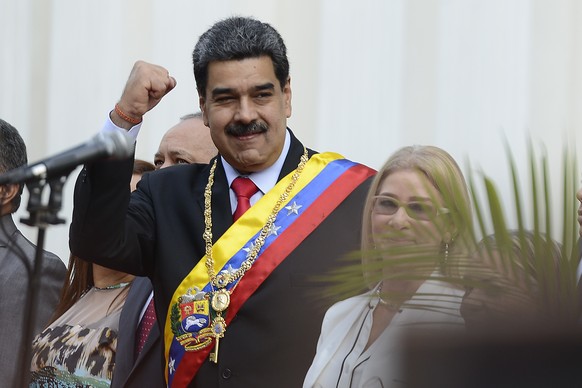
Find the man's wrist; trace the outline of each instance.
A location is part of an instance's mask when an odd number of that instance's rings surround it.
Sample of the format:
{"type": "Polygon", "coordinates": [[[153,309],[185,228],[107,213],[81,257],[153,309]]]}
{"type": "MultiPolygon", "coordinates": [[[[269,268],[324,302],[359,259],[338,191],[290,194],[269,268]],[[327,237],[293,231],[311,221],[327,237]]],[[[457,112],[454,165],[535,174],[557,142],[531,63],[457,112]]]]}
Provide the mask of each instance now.
{"type": "Polygon", "coordinates": [[[121,108],[119,103],[116,103],[114,109],[110,113],[110,118],[114,124],[120,127],[128,130],[134,126],[142,122],[142,117],[135,117],[121,108]]]}

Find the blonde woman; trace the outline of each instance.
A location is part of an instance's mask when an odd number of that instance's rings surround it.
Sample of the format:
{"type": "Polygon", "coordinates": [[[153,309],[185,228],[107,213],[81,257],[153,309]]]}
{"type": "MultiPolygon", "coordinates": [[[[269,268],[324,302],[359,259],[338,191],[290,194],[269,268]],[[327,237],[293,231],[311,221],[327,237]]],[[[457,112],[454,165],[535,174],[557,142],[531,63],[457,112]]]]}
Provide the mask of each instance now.
{"type": "Polygon", "coordinates": [[[458,308],[464,291],[438,279],[445,273],[451,273],[449,257],[462,255],[466,250],[463,243],[471,225],[470,201],[463,175],[453,158],[442,149],[430,146],[404,147],[392,155],[376,176],[368,194],[364,212],[362,235],[362,257],[364,274],[370,288],[370,292],[337,303],[328,310],[324,319],[315,357],[304,382],[304,387],[383,387],[400,386],[404,377],[399,366],[399,342],[402,338],[402,328],[413,324],[430,323],[463,324],[458,308]]]}

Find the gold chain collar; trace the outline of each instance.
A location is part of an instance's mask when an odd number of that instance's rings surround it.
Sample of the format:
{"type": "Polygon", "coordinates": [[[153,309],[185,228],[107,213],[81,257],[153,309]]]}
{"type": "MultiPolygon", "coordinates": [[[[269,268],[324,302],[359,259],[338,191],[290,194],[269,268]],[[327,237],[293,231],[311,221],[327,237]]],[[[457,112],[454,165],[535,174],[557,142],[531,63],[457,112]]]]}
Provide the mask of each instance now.
{"type": "Polygon", "coordinates": [[[214,268],[214,259],[212,253],[212,223],[211,200],[212,187],[214,182],[214,173],[217,163],[216,159],[211,168],[207,184],[204,193],[204,211],[205,229],[203,236],[205,243],[206,262],[205,263],[212,286],[218,288],[224,288],[231,282],[236,280],[243,276],[252,266],[255,261],[269,234],[282,204],[285,202],[296,183],[308,160],[308,153],[305,147],[296,170],[291,177],[291,181],[276,203],[258,237],[251,246],[246,258],[243,262],[238,270],[233,273],[227,272],[223,272],[216,275],[214,268]]]}

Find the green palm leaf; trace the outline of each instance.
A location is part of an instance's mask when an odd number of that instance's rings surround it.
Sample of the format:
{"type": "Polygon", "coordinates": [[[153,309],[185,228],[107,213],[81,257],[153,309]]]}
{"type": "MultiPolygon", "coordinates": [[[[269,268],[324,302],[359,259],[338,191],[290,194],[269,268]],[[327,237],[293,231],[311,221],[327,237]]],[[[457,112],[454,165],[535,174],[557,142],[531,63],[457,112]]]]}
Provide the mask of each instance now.
{"type": "MultiPolygon", "coordinates": [[[[538,156],[530,139],[528,143],[527,173],[528,183],[527,190],[523,190],[515,159],[507,142],[505,146],[509,165],[512,203],[504,202],[493,179],[482,171],[474,172],[469,161],[468,185],[473,207],[473,214],[452,214],[448,216],[463,219],[473,219],[474,223],[466,235],[459,237],[470,253],[450,257],[446,265],[447,270],[435,275],[433,270],[435,265],[434,252],[422,247],[393,248],[390,253],[397,260],[376,260],[363,269],[359,258],[364,254],[374,254],[381,257],[387,253],[380,250],[373,252],[357,252],[346,259],[349,264],[333,274],[327,295],[332,295],[338,300],[360,293],[366,288],[361,275],[363,270],[375,275],[374,281],[386,280],[422,280],[433,279],[444,280],[457,287],[477,290],[487,295],[490,309],[511,315],[512,311],[503,311],[513,305],[529,306],[532,314],[511,317],[516,321],[538,317],[544,322],[571,324],[578,320],[577,270],[579,259],[577,239],[576,199],[577,173],[575,156],[566,146],[562,160],[562,185],[557,196],[562,203],[561,208],[552,198],[550,163],[545,152],[538,156]],[[556,241],[551,238],[558,234],[556,241]]],[[[403,302],[412,295],[398,295],[384,294],[385,298],[403,302]]],[[[443,198],[446,204],[459,199],[459,193],[453,193],[450,198],[443,198]]],[[[424,299],[430,302],[431,295],[424,295],[424,299]]],[[[435,308],[428,302],[426,308],[435,308]]],[[[501,325],[504,321],[495,315],[501,325]]]]}

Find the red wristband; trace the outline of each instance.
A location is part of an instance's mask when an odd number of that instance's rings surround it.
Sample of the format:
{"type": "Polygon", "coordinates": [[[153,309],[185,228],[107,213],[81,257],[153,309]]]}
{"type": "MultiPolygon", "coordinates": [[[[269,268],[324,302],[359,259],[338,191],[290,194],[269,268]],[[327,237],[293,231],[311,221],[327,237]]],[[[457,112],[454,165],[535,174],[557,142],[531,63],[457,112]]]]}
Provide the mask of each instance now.
{"type": "Polygon", "coordinates": [[[140,119],[136,119],[129,116],[123,112],[120,108],[118,103],[116,103],[114,109],[117,114],[125,121],[131,124],[136,125],[142,122],[141,117],[140,119]]]}

